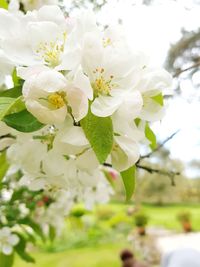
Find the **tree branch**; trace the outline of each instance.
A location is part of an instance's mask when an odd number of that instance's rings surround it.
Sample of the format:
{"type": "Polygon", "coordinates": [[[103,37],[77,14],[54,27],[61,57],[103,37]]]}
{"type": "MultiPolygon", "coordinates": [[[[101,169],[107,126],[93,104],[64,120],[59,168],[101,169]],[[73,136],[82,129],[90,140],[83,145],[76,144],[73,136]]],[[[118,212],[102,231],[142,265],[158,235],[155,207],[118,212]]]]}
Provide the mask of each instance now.
{"type": "Polygon", "coordinates": [[[157,148],[145,155],[140,157],[139,162],[141,158],[142,159],[148,158],[153,154],[159,150],[161,148],[169,141],[180,131],[180,129],[178,130],[171,135],[167,138],[160,144],[157,146],[157,148]]]}
{"type": "Polygon", "coordinates": [[[187,71],[191,70],[195,68],[200,67],[200,61],[198,61],[198,62],[194,64],[187,68],[180,70],[179,70],[172,76],[175,78],[179,76],[181,74],[187,71]]]}
{"type": "Polygon", "coordinates": [[[171,180],[172,187],[173,186],[175,186],[175,181],[174,179],[176,175],[180,175],[180,172],[166,171],[158,169],[153,168],[146,166],[141,165],[137,163],[136,162],[136,167],[140,169],[142,169],[152,174],[152,173],[156,173],[162,175],[168,176],[171,180]]]}

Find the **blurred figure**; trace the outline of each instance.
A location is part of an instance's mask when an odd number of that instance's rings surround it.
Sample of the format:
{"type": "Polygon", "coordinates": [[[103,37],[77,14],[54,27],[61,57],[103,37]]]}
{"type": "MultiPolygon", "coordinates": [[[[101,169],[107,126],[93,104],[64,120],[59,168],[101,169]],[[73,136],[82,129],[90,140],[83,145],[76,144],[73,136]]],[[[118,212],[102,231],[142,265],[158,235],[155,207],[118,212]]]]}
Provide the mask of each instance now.
{"type": "Polygon", "coordinates": [[[123,250],[120,255],[120,257],[122,261],[122,267],[148,267],[148,266],[144,264],[137,261],[134,257],[133,253],[131,251],[127,250],[123,250]]]}
{"type": "Polygon", "coordinates": [[[169,253],[164,256],[162,262],[161,267],[200,267],[200,252],[197,251],[193,249],[189,249],[185,248],[186,249],[179,249],[169,253]]]}

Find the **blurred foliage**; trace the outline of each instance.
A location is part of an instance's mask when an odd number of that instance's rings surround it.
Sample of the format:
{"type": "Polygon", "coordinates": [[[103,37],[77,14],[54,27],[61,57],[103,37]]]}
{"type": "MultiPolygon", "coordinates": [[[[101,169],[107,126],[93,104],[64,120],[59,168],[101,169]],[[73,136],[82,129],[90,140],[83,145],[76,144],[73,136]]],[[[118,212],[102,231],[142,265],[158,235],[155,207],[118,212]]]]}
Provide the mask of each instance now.
{"type": "Polygon", "coordinates": [[[188,211],[182,211],[178,213],[177,218],[180,222],[190,222],[191,220],[191,213],[188,211]]]}
{"type": "Polygon", "coordinates": [[[136,213],[134,216],[135,225],[139,227],[145,227],[147,224],[149,219],[147,215],[143,212],[139,211],[141,212],[136,213]]]}

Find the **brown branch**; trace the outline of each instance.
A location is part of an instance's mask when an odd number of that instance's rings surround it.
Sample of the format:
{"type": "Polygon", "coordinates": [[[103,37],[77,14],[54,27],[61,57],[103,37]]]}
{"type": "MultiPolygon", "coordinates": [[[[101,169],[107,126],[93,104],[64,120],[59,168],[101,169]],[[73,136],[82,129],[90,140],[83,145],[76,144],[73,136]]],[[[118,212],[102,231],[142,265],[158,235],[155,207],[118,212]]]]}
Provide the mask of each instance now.
{"type": "Polygon", "coordinates": [[[180,129],[178,130],[171,135],[160,144],[158,145],[156,149],[155,149],[149,153],[140,157],[140,159],[143,159],[148,158],[153,154],[159,150],[161,148],[169,141],[180,131],[180,129]]]}
{"type": "Polygon", "coordinates": [[[200,67],[200,61],[198,61],[198,62],[194,64],[187,68],[180,70],[179,70],[172,76],[175,78],[179,76],[181,74],[188,71],[198,67],[200,67]]]}
{"type": "Polygon", "coordinates": [[[175,181],[174,179],[176,175],[180,175],[180,172],[166,171],[158,169],[153,168],[146,166],[141,165],[137,163],[137,165],[136,163],[137,168],[142,169],[152,174],[155,173],[162,175],[168,176],[171,180],[172,187],[173,186],[175,186],[175,181]]]}

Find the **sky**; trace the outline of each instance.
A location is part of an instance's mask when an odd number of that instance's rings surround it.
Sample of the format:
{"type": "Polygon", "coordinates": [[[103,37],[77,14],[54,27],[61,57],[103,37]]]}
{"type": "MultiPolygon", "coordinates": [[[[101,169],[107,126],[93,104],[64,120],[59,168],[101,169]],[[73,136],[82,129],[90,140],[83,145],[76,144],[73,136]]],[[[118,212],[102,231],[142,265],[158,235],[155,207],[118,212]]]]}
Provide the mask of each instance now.
{"type": "MultiPolygon", "coordinates": [[[[162,66],[165,61],[170,45],[180,39],[181,35],[181,29],[184,28],[189,31],[196,29],[200,26],[200,1],[184,0],[171,1],[171,0],[155,1],[155,5],[147,6],[142,5],[140,0],[124,0],[118,1],[114,0],[110,0],[102,9],[99,15],[99,20],[104,24],[117,23],[119,17],[124,28],[129,41],[132,46],[148,53],[151,57],[151,62],[156,66],[162,66]]],[[[198,101],[189,102],[189,100],[193,91],[190,82],[186,81],[181,86],[183,92],[182,96],[176,97],[169,101],[167,111],[165,116],[161,123],[153,124],[153,128],[159,140],[164,140],[178,129],[181,131],[171,140],[167,143],[166,147],[170,149],[171,157],[177,159],[184,161],[187,166],[190,161],[195,160],[200,160],[200,105],[198,101]]],[[[187,167],[185,173],[191,177],[199,175],[200,171],[196,169],[187,167]]],[[[199,76],[195,79],[199,80],[199,76]]]]}

